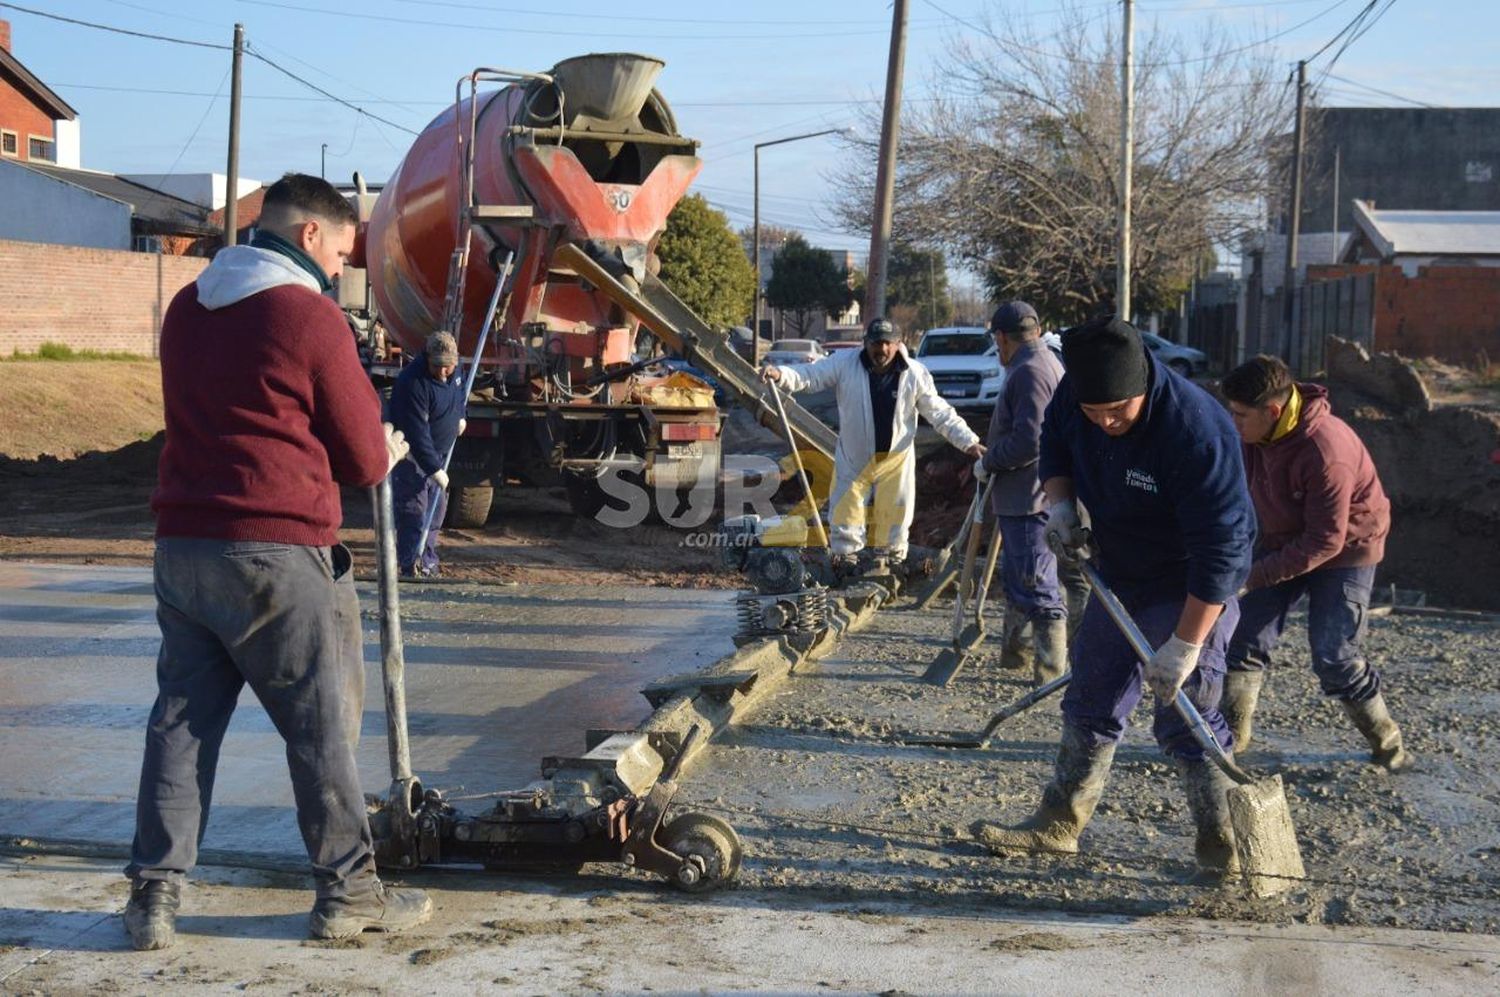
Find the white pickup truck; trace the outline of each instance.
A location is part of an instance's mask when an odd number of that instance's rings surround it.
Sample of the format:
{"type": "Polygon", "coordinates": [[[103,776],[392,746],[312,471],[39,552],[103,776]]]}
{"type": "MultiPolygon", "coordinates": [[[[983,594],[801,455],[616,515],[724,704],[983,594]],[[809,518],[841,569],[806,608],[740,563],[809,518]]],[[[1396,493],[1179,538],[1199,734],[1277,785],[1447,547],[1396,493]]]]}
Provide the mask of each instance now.
{"type": "Polygon", "coordinates": [[[916,351],[916,358],[931,372],[938,392],[958,410],[991,411],[1003,386],[1004,372],[993,337],[983,327],[940,327],[928,330],[923,336],[916,351]]]}

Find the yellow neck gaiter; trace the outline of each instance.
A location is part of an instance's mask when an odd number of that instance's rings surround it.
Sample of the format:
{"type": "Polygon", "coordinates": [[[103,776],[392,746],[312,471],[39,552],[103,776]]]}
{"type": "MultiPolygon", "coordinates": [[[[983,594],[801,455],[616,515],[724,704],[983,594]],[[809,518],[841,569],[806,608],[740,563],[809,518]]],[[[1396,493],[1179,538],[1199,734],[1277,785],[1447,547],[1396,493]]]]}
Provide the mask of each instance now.
{"type": "Polygon", "coordinates": [[[1265,443],[1274,443],[1290,434],[1299,424],[1303,400],[1299,390],[1294,383],[1291,389],[1291,393],[1280,417],[1272,429],[1265,443]]]}

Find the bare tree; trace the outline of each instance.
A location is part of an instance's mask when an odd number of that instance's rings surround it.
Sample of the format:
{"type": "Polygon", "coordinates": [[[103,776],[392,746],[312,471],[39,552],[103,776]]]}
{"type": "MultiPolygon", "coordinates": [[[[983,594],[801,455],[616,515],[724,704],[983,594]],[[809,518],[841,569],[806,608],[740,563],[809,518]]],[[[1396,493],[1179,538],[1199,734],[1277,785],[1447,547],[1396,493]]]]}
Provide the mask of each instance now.
{"type": "MultiPolygon", "coordinates": [[[[994,299],[1026,297],[1052,322],[1075,322],[1107,306],[1112,296],[1117,245],[1119,89],[1118,28],[1112,15],[1069,8],[1054,34],[1040,39],[996,8],[969,32],[950,41],[944,74],[932,81],[933,100],[909,105],[902,127],[895,224],[905,239],[942,248],[980,275],[994,299]]],[[[1174,303],[1196,267],[1217,246],[1233,246],[1260,218],[1272,171],[1267,143],[1284,127],[1289,106],[1276,69],[1262,54],[1212,24],[1191,40],[1158,31],[1137,45],[1133,259],[1136,309],[1152,310],[1174,303]]],[[[853,229],[868,225],[873,181],[873,146],[852,144],[849,152],[858,163],[841,178],[841,216],[853,229]]]]}

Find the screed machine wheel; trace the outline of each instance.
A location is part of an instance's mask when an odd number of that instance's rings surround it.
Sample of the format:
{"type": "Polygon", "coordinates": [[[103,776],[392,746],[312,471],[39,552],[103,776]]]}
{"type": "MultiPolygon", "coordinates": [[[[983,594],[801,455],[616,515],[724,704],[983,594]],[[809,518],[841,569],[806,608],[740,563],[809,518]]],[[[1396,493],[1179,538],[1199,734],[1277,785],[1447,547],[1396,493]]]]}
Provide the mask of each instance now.
{"type": "Polygon", "coordinates": [[[663,847],[685,858],[685,863],[671,878],[674,885],[687,892],[694,893],[711,891],[730,884],[737,877],[742,857],[742,848],[737,834],[729,824],[715,817],[700,813],[689,812],[675,817],[662,827],[658,839],[663,847]]]}

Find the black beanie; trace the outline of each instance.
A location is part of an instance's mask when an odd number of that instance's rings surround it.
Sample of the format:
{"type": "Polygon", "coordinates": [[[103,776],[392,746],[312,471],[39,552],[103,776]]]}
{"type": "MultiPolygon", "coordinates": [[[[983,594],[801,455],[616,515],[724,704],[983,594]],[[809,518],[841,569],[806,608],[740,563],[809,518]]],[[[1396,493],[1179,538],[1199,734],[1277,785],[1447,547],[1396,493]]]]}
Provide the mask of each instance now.
{"type": "Polygon", "coordinates": [[[1130,323],[1113,316],[1070,329],[1062,337],[1063,362],[1080,404],[1107,404],[1146,394],[1148,386],[1148,366],[1144,346],[1139,333],[1130,323]]]}

